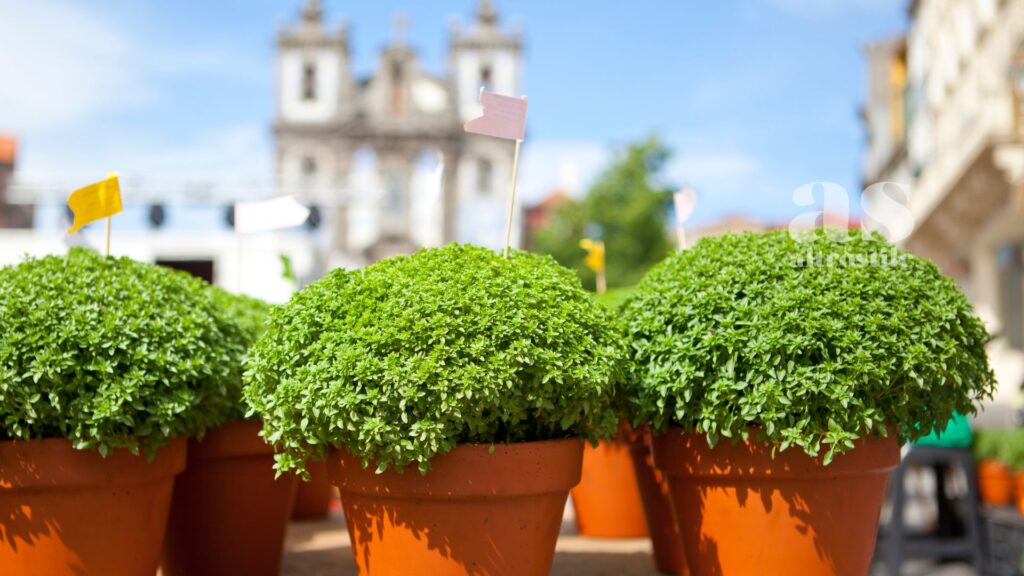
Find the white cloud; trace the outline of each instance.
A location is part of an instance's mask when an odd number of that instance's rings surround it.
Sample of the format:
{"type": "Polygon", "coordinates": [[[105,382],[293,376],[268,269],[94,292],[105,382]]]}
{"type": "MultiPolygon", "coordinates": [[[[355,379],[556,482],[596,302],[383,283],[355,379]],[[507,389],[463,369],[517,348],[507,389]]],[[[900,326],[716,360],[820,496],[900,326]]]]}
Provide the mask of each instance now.
{"type": "Polygon", "coordinates": [[[611,153],[608,147],[598,142],[590,141],[526,141],[521,162],[517,193],[526,205],[534,204],[556,190],[575,195],[582,194],[601,170],[607,165],[611,158],[611,153]]]}
{"type": "Polygon", "coordinates": [[[268,130],[264,124],[254,123],[217,127],[200,133],[194,138],[168,146],[162,143],[146,145],[125,160],[125,170],[150,175],[164,174],[195,175],[199,174],[212,177],[233,178],[270,177],[273,173],[272,157],[268,130]]]}
{"type": "Polygon", "coordinates": [[[674,157],[666,168],[666,175],[671,182],[680,183],[685,182],[698,187],[713,186],[721,184],[729,184],[748,180],[759,170],[759,163],[755,157],[742,152],[719,152],[710,153],[680,154],[674,157]]]}
{"type": "Polygon", "coordinates": [[[111,21],[96,16],[73,3],[60,0],[33,0],[6,3],[0,25],[0,76],[4,86],[0,89],[0,129],[21,132],[55,127],[82,120],[98,112],[142,104],[155,98],[152,87],[140,82],[133,71],[134,65],[133,45],[111,21]]]}
{"type": "Polygon", "coordinates": [[[127,141],[115,139],[110,142],[99,143],[85,155],[79,154],[77,148],[66,149],[58,143],[40,143],[42,147],[25,156],[26,161],[19,169],[16,181],[40,194],[35,201],[59,203],[69,190],[105,175],[108,170],[116,170],[121,176],[123,185],[134,192],[137,201],[153,198],[205,200],[219,201],[244,197],[260,198],[273,193],[273,155],[268,131],[262,123],[252,123],[211,128],[186,139],[172,143],[142,139],[127,141]]]}
{"type": "Polygon", "coordinates": [[[0,124],[0,130],[30,136],[42,131],[64,131],[89,122],[108,112],[124,112],[157,103],[163,95],[164,84],[169,80],[200,75],[255,81],[269,79],[273,70],[258,59],[242,54],[229,45],[210,43],[165,43],[147,33],[144,25],[126,20],[122,14],[85,9],[82,4],[69,0],[22,0],[5,3],[3,16],[0,20],[0,124]]]}
{"type": "Polygon", "coordinates": [[[73,0],[30,0],[5,3],[0,28],[0,132],[13,132],[20,140],[17,179],[26,185],[61,191],[99,177],[113,169],[154,189],[179,189],[182,182],[271,182],[273,163],[269,132],[263,118],[229,124],[210,123],[183,130],[142,130],[133,122],[110,122],[110,118],[135,113],[163,117],[178,97],[176,80],[203,77],[237,80],[248,85],[270,79],[274,71],[261,56],[245,55],[225,39],[178,41],[147,32],[146,15],[127,16],[122,12],[93,10],[73,0]]]}
{"type": "MultiPolygon", "coordinates": [[[[774,207],[770,212],[783,212],[788,209],[787,190],[778,184],[775,175],[765,173],[762,162],[755,156],[740,149],[716,144],[713,148],[707,139],[688,137],[685,146],[669,138],[668,144],[676,151],[664,171],[664,182],[674,185],[688,183],[698,191],[699,203],[693,222],[706,223],[735,213],[752,213],[767,206],[774,207]]],[[[615,147],[595,141],[539,141],[527,143],[522,163],[519,188],[524,205],[534,204],[556,189],[582,195],[614,158],[615,147]]]]}

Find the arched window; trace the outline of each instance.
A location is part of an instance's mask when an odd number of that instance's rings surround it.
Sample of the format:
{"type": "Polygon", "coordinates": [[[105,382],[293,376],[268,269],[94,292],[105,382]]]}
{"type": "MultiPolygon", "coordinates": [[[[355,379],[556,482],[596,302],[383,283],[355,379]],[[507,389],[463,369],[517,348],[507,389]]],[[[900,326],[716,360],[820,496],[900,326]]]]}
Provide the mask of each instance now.
{"type": "Polygon", "coordinates": [[[315,64],[311,62],[307,62],[303,65],[302,84],[302,99],[306,101],[312,101],[316,99],[317,94],[317,72],[315,64]]]}
{"type": "Polygon", "coordinates": [[[477,161],[477,188],[479,193],[483,195],[490,195],[493,191],[493,165],[490,159],[480,157],[477,161]]]}
{"type": "Polygon", "coordinates": [[[404,106],[404,89],[403,85],[404,81],[404,71],[401,62],[395,61],[391,63],[390,76],[391,74],[391,109],[394,114],[398,114],[402,113],[404,106]]]}
{"type": "Polygon", "coordinates": [[[490,64],[484,64],[480,69],[479,86],[489,91],[493,91],[493,70],[490,64]]]}
{"type": "Polygon", "coordinates": [[[312,156],[303,156],[301,163],[301,171],[304,176],[314,176],[317,171],[317,164],[316,159],[312,156]]]}

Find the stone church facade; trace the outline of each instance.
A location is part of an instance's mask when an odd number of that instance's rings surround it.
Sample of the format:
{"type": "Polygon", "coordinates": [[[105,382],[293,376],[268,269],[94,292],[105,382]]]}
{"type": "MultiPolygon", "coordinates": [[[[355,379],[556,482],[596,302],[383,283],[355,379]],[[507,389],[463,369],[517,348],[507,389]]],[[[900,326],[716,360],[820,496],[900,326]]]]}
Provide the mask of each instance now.
{"type": "Polygon", "coordinates": [[[513,143],[464,133],[463,122],[480,114],[478,96],[481,85],[502,94],[521,95],[522,45],[520,34],[502,30],[496,9],[489,0],[479,1],[473,23],[465,29],[453,28],[449,42],[447,71],[442,77],[423,70],[414,50],[398,35],[380,52],[377,66],[367,78],[353,77],[347,28],[327,29],[318,0],[308,0],[297,24],[280,32],[277,42],[277,117],[274,125],[278,188],[318,208],[325,233],[326,266],[359,266],[391,255],[455,241],[467,241],[496,247],[501,245],[513,143]]]}

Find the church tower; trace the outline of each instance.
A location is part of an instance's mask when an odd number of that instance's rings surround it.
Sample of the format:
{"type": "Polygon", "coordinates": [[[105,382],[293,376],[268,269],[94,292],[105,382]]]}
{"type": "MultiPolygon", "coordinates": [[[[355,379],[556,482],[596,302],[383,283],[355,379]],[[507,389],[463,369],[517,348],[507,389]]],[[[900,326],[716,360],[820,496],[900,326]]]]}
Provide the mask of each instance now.
{"type": "Polygon", "coordinates": [[[305,0],[298,21],[280,32],[277,43],[277,103],[274,133],[276,142],[278,194],[295,194],[299,200],[319,208],[318,242],[327,268],[337,265],[357,267],[391,255],[456,241],[502,247],[507,188],[514,148],[511,142],[463,132],[463,122],[479,114],[479,90],[482,85],[501,94],[521,95],[521,42],[519,34],[502,31],[496,7],[488,0],[479,1],[472,24],[451,34],[447,71],[425,70],[405,36],[406,20],[398,20],[394,39],[380,51],[376,66],[369,74],[353,77],[347,28],[326,29],[319,0],[305,0]]]}
{"type": "MultiPolygon", "coordinates": [[[[502,30],[498,12],[491,0],[478,0],[474,22],[465,30],[456,28],[452,34],[449,56],[449,72],[458,120],[464,122],[480,115],[479,93],[481,88],[504,95],[522,96],[522,42],[520,33],[502,30]]],[[[490,214],[495,211],[493,205],[501,203],[508,191],[506,187],[507,177],[512,172],[513,146],[508,141],[467,133],[458,167],[458,202],[465,207],[464,213],[490,214]]],[[[459,237],[473,242],[490,245],[496,236],[488,230],[504,225],[495,221],[481,225],[477,216],[476,222],[466,219],[460,223],[459,237]],[[479,236],[472,228],[489,231],[479,236]]],[[[517,207],[513,229],[513,244],[518,244],[519,218],[521,211],[517,207]]],[[[498,217],[484,216],[489,220],[501,220],[503,209],[498,209],[498,217]]]]}
{"type": "Polygon", "coordinates": [[[453,32],[450,49],[450,68],[456,96],[459,119],[463,122],[480,115],[479,92],[481,87],[505,95],[517,96],[521,94],[521,56],[522,42],[518,33],[504,33],[499,26],[499,16],[491,0],[480,0],[476,13],[476,21],[465,31],[457,29],[453,32]]]}
{"type": "Polygon", "coordinates": [[[329,143],[312,135],[319,128],[344,122],[355,113],[354,92],[351,79],[347,30],[343,25],[334,31],[325,29],[319,0],[308,0],[301,12],[299,24],[280,31],[277,43],[277,85],[278,181],[284,192],[297,193],[303,200],[312,202],[325,201],[331,187],[335,186],[347,167],[341,166],[335,151],[329,143]]]}
{"type": "Polygon", "coordinates": [[[319,123],[343,119],[352,107],[348,97],[350,92],[349,54],[346,28],[342,27],[338,31],[331,32],[324,29],[321,10],[318,0],[309,0],[302,11],[299,26],[281,31],[278,40],[278,118],[286,122],[309,123],[319,123]]]}

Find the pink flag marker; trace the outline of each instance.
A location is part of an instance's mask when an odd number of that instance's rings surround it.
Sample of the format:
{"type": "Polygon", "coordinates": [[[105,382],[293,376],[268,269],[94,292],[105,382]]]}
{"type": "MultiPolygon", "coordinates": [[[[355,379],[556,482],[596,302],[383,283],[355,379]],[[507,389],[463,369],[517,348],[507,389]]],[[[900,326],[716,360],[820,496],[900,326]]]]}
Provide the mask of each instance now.
{"type": "Polygon", "coordinates": [[[674,193],[674,199],[677,239],[680,251],[686,249],[686,240],[684,224],[693,212],[696,206],[697,198],[695,191],[690,186],[686,185],[681,190],[674,193]]]}
{"type": "Polygon", "coordinates": [[[479,93],[484,114],[465,123],[464,128],[467,132],[515,140],[515,148],[513,160],[503,254],[506,259],[509,255],[511,232],[515,202],[516,178],[521,144],[524,137],[527,107],[526,97],[518,98],[500,95],[481,89],[479,93]]]}
{"type": "Polygon", "coordinates": [[[483,108],[483,115],[477,118],[472,119],[465,123],[464,128],[467,132],[520,141],[524,138],[527,107],[527,102],[525,98],[518,98],[501,95],[481,89],[480,97],[483,108]]]}

